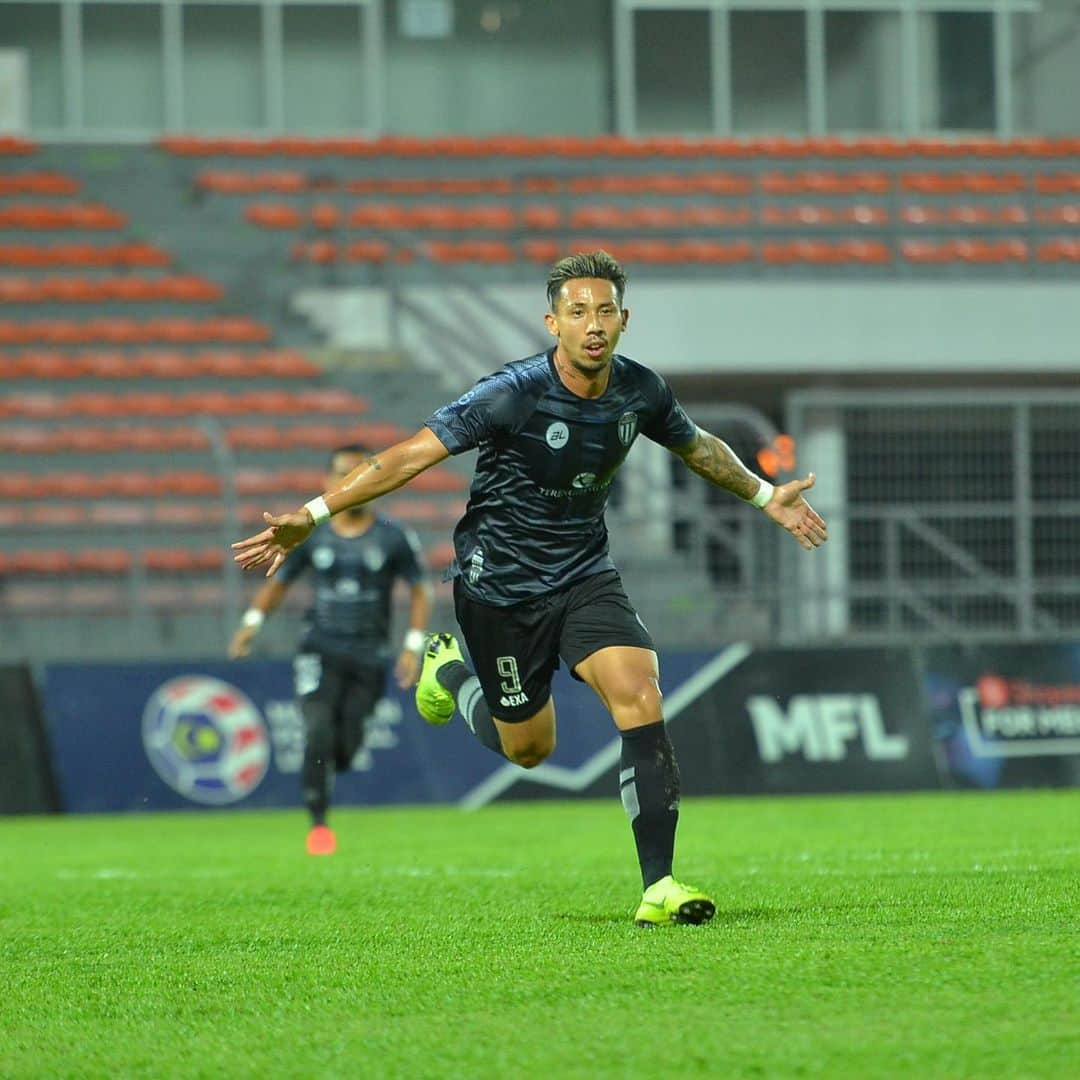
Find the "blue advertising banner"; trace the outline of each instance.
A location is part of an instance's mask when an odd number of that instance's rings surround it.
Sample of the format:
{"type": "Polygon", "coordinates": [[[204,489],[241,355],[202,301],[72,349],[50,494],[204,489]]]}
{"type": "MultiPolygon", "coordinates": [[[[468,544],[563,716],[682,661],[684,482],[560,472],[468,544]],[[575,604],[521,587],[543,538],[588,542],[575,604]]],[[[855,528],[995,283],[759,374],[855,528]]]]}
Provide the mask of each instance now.
{"type": "MultiPolygon", "coordinates": [[[[179,664],[49,665],[45,669],[43,704],[63,809],[73,812],[298,806],[304,741],[302,716],[293,696],[293,666],[287,661],[208,662],[179,664]]],[[[480,746],[458,717],[445,728],[431,728],[416,713],[411,692],[402,692],[392,683],[368,723],[365,743],[348,771],[339,775],[334,796],[336,805],[371,804],[465,803],[495,775],[525,773],[480,746]]],[[[591,691],[559,671],[554,688],[559,710],[559,745],[551,760],[553,767],[575,767],[613,739],[612,723],[591,691]]]]}
{"type": "Polygon", "coordinates": [[[1006,644],[935,647],[922,651],[925,705],[952,782],[960,786],[987,788],[1027,786],[1069,786],[1080,784],[1080,644],[1046,642],[1034,644],[1006,644]]]}
{"type": "MultiPolygon", "coordinates": [[[[683,795],[775,794],[933,789],[940,786],[927,719],[923,711],[912,649],[756,649],[748,643],[733,643],[714,653],[664,654],[661,664],[665,716],[679,761],[683,795]]],[[[616,791],[620,747],[618,737],[571,770],[545,763],[527,773],[503,770],[470,795],[472,804],[481,802],[480,795],[502,798],[564,797],[573,793],[595,798],[616,791]]]]}

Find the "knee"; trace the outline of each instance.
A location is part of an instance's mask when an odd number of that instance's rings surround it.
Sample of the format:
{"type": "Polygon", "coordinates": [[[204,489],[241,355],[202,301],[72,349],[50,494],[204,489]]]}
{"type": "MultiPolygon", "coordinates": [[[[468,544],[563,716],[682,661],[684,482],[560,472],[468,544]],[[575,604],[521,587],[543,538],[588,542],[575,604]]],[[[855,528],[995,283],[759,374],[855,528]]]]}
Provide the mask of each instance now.
{"type": "Polygon", "coordinates": [[[657,680],[651,676],[643,676],[639,678],[628,679],[610,699],[611,712],[620,727],[635,727],[658,722],[663,719],[662,696],[657,680]]]}
{"type": "Polygon", "coordinates": [[[554,748],[554,742],[546,743],[534,740],[514,747],[504,747],[508,759],[515,764],[526,769],[531,769],[542,763],[551,753],[554,748]]]}

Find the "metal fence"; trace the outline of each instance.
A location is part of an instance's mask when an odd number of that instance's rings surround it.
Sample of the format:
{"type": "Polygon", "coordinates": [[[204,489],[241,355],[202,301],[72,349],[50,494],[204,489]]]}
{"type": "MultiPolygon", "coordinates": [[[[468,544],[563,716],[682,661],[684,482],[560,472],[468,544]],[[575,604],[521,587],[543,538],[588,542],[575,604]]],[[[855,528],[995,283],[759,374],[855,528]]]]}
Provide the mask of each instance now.
{"type": "Polygon", "coordinates": [[[830,541],[819,550],[807,554],[764,518],[689,484],[678,500],[675,529],[688,560],[708,568],[715,586],[707,618],[716,638],[754,637],[794,644],[825,640],[848,642],[972,641],[999,638],[1072,637],[1080,630],[1080,393],[1068,390],[1036,392],[1019,389],[994,391],[798,391],[788,397],[788,426],[799,448],[798,474],[814,469],[819,480],[810,500],[829,522],[830,541]]]}

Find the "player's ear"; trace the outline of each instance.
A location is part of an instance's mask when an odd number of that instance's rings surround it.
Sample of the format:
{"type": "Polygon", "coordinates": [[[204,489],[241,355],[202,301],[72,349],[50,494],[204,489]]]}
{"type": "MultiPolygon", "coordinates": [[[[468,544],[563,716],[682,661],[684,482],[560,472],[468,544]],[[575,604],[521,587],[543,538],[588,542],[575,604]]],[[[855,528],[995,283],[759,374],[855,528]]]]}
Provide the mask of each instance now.
{"type": "Polygon", "coordinates": [[[557,338],[559,337],[558,325],[556,317],[554,313],[550,311],[545,313],[544,320],[548,330],[551,335],[557,338]]]}
{"type": "Polygon", "coordinates": [[[628,324],[630,316],[630,310],[626,308],[622,308],[622,329],[625,330],[628,324]]]}

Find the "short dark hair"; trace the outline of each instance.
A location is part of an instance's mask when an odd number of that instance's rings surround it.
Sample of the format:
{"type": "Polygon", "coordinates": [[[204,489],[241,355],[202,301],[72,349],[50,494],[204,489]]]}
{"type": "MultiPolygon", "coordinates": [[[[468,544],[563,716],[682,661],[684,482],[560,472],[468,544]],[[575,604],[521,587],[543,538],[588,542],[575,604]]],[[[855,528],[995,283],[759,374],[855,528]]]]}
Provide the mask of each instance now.
{"type": "Polygon", "coordinates": [[[351,443],[339,446],[332,450],[327,463],[328,468],[332,468],[335,458],[340,454],[348,454],[365,455],[369,453],[369,449],[366,445],[359,443],[351,443]]]}
{"type": "Polygon", "coordinates": [[[548,276],[546,286],[550,307],[554,312],[563,285],[570,280],[588,278],[607,280],[615,285],[620,305],[623,299],[627,279],[626,274],[619,262],[608,252],[601,250],[590,252],[581,252],[566,256],[553,265],[548,276]]]}

